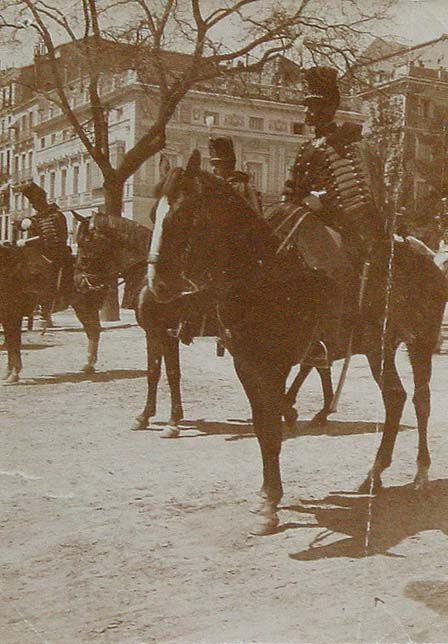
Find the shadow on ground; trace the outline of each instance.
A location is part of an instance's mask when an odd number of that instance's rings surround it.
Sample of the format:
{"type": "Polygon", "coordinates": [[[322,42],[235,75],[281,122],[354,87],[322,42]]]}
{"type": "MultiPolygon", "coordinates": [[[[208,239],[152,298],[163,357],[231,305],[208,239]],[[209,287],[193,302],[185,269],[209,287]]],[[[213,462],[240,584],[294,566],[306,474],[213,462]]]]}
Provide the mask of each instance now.
{"type": "Polygon", "coordinates": [[[95,382],[107,382],[124,379],[133,379],[142,377],[146,377],[146,370],[141,370],[114,369],[106,371],[89,374],[78,372],[72,372],[28,379],[21,384],[35,386],[39,386],[69,383],[75,383],[88,381],[95,382]]]}
{"type": "MultiPolygon", "coordinates": [[[[323,529],[306,550],[289,555],[293,560],[308,561],[340,557],[359,558],[380,554],[396,557],[404,556],[388,551],[406,539],[424,531],[435,530],[448,534],[448,479],[430,481],[424,493],[418,493],[411,484],[385,488],[375,497],[350,496],[342,492],[332,494],[321,500],[302,500],[297,504],[282,508],[292,511],[305,520],[279,526],[279,531],[308,527],[323,529]],[[368,547],[366,551],[366,526],[370,517],[370,526],[368,547]],[[332,539],[330,543],[324,543],[332,539]]],[[[419,588],[423,594],[423,587],[412,587],[415,594],[419,588]]]]}
{"type": "MultiPolygon", "coordinates": [[[[21,348],[23,352],[25,352],[31,350],[39,350],[49,348],[56,346],[52,343],[48,343],[30,342],[31,343],[24,342],[21,348]]],[[[2,351],[6,352],[7,350],[6,345],[4,344],[0,344],[0,351],[2,351]]]]}
{"type": "MultiPolygon", "coordinates": [[[[345,436],[375,433],[382,430],[382,424],[369,422],[329,421],[325,425],[313,426],[307,421],[297,421],[293,428],[283,426],[284,441],[305,436],[345,436]]],[[[251,420],[230,419],[226,422],[222,421],[208,421],[204,419],[181,421],[180,426],[182,438],[182,430],[198,430],[193,436],[190,432],[184,437],[191,437],[213,435],[225,435],[229,441],[255,437],[252,427],[251,420]]],[[[400,432],[416,428],[406,425],[400,425],[400,432]]],[[[164,424],[155,422],[154,424],[164,424]]]]}
{"type": "Polygon", "coordinates": [[[439,580],[417,580],[407,584],[404,591],[405,596],[411,599],[422,603],[441,616],[447,618],[448,616],[448,582],[439,580]]]}
{"type": "MultiPolygon", "coordinates": [[[[299,421],[291,428],[285,428],[284,439],[287,440],[303,436],[343,436],[369,434],[376,433],[382,430],[384,424],[380,423],[359,421],[328,421],[324,424],[315,426],[311,425],[309,421],[299,421]]],[[[415,427],[408,425],[400,425],[399,431],[403,431],[415,429],[415,427]]]]}
{"type": "MultiPolygon", "coordinates": [[[[80,325],[79,327],[65,326],[59,326],[52,327],[48,330],[47,334],[60,332],[69,333],[74,333],[85,332],[83,327],[80,325]]],[[[101,332],[107,332],[111,331],[127,329],[133,327],[138,327],[137,323],[124,323],[114,326],[109,326],[101,327],[101,332]]]]}

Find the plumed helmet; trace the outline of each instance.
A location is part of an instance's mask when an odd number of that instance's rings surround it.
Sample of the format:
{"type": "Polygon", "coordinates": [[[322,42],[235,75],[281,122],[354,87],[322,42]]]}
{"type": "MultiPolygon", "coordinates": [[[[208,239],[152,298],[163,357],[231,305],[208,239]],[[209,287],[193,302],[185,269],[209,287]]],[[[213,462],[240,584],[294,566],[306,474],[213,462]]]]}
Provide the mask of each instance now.
{"type": "Polygon", "coordinates": [[[211,162],[224,161],[234,164],[236,163],[236,158],[232,138],[225,136],[210,136],[208,144],[211,162]]]}
{"type": "Polygon", "coordinates": [[[340,98],[340,94],[337,82],[338,73],[336,69],[326,66],[315,66],[304,70],[305,80],[308,87],[308,93],[305,99],[305,103],[317,100],[324,101],[330,105],[334,105],[335,109],[339,108],[340,98]]]}
{"type": "Polygon", "coordinates": [[[45,190],[32,181],[22,184],[18,187],[19,191],[30,201],[31,205],[35,199],[39,199],[47,200],[47,196],[45,190]]]}

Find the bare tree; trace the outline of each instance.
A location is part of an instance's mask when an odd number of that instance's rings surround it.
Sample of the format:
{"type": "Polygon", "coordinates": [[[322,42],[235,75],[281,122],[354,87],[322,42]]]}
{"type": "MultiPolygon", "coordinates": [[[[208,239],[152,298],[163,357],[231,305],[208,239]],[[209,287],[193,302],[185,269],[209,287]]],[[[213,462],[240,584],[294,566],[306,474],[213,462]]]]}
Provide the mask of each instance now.
{"type": "Polygon", "coordinates": [[[189,90],[201,83],[260,70],[266,62],[281,52],[286,52],[299,42],[310,58],[316,61],[351,62],[355,53],[353,42],[365,36],[371,24],[382,17],[391,0],[375,0],[373,9],[361,10],[355,0],[334,0],[331,10],[322,0],[299,0],[267,3],[263,0],[235,0],[231,3],[195,0],[78,0],[70,5],[70,11],[54,0],[2,0],[0,28],[16,36],[18,32],[34,30],[45,46],[50,90],[37,84],[35,90],[58,105],[89,154],[98,166],[104,179],[105,205],[108,213],[121,214],[124,182],[148,159],[164,148],[166,135],[166,127],[176,108],[189,90]],[[101,82],[104,75],[127,66],[137,71],[143,87],[150,92],[157,105],[153,121],[141,138],[125,154],[118,167],[112,167],[108,135],[107,103],[101,93],[101,82]],[[82,120],[70,101],[70,87],[58,59],[56,33],[61,41],[70,42],[79,64],[78,73],[87,84],[90,118],[82,120]],[[175,48],[186,53],[181,68],[174,69],[166,50],[175,48]],[[118,14],[122,25],[118,28],[111,25],[118,14]],[[111,43],[118,47],[118,59],[111,43]],[[223,34],[228,45],[223,45],[223,34]]]}
{"type": "Polygon", "coordinates": [[[356,51],[376,22],[384,17],[393,0],[377,0],[365,4],[356,0],[333,0],[331,6],[322,0],[294,0],[281,2],[261,0],[78,0],[72,2],[57,0],[0,0],[0,32],[17,42],[32,31],[45,48],[41,63],[46,67],[35,80],[33,90],[58,106],[88,153],[102,173],[106,212],[121,215],[124,184],[146,160],[165,148],[166,128],[178,105],[191,89],[205,83],[224,82],[229,78],[244,80],[251,73],[262,70],[264,65],[280,53],[288,52],[302,61],[331,63],[343,69],[355,59],[356,51]],[[106,76],[132,68],[137,75],[140,85],[152,102],[152,120],[147,129],[115,166],[111,158],[108,124],[108,100],[101,88],[106,76]],[[76,75],[88,93],[88,118],[73,106],[71,94],[76,75]],[[67,75],[59,50],[61,42],[70,48],[71,72],[67,75]],[[175,50],[183,53],[182,64],[174,66],[171,54],[175,50]],[[42,75],[46,76],[47,84],[41,84],[42,75]]]}

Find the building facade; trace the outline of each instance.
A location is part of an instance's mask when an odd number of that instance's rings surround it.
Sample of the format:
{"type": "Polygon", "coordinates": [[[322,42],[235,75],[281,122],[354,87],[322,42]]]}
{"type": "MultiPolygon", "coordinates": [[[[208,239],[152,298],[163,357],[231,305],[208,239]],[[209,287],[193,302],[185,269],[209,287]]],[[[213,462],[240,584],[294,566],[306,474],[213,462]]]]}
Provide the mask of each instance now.
{"type": "Polygon", "coordinates": [[[443,35],[438,39],[409,48],[398,44],[379,40],[370,46],[359,65],[354,68],[355,83],[365,117],[365,132],[377,133],[378,154],[386,153],[392,141],[395,149],[391,149],[391,157],[395,156],[395,163],[401,164],[399,204],[407,210],[411,219],[430,223],[441,209],[441,199],[447,195],[448,187],[448,35],[443,35]]]}
{"type": "MultiPolygon", "coordinates": [[[[209,126],[211,120],[213,134],[231,136],[234,142],[238,167],[250,174],[255,185],[267,202],[279,198],[289,165],[293,162],[298,145],[311,134],[304,122],[305,113],[300,69],[292,61],[279,57],[245,86],[244,97],[239,84],[231,79],[199,86],[188,94],[179,105],[167,128],[167,142],[163,152],[173,165],[184,165],[192,150],[196,148],[201,152],[204,169],[210,169],[208,148],[209,126]],[[286,65],[289,78],[287,83],[282,72],[286,65]]],[[[11,239],[13,220],[31,214],[29,204],[15,188],[21,181],[32,179],[46,190],[50,200],[54,200],[67,215],[69,229],[73,231],[71,209],[85,214],[102,207],[104,200],[102,189],[103,179],[98,167],[88,154],[60,109],[48,99],[27,89],[23,79],[31,71],[31,67],[0,72],[0,201],[1,240],[11,239]]],[[[125,152],[134,146],[151,124],[151,92],[144,90],[136,72],[130,69],[115,73],[105,74],[101,86],[101,94],[108,107],[108,126],[112,164],[117,167],[125,152]]],[[[124,192],[123,215],[149,226],[149,213],[153,202],[152,191],[159,178],[158,169],[160,154],[146,161],[126,183],[124,192]]],[[[70,79],[70,105],[80,120],[89,121],[88,94],[82,78],[70,79]]],[[[338,113],[338,120],[362,122],[363,115],[350,104],[338,113]]]]}

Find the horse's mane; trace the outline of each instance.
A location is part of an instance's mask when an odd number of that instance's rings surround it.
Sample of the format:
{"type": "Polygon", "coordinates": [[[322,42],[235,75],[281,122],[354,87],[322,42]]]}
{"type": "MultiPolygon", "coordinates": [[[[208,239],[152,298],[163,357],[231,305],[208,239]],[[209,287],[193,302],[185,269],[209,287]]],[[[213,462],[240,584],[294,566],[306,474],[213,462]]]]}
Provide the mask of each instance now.
{"type": "Polygon", "coordinates": [[[236,223],[248,228],[259,240],[263,244],[266,251],[271,250],[278,247],[278,241],[275,240],[273,228],[266,219],[252,212],[248,212],[248,204],[227,181],[205,170],[200,170],[199,179],[202,189],[205,193],[225,198],[227,206],[233,204],[235,216],[240,220],[236,223]]]}
{"type": "Polygon", "coordinates": [[[147,254],[152,232],[151,229],[132,220],[126,218],[98,213],[93,216],[93,226],[98,232],[102,232],[111,237],[113,241],[132,254],[140,256],[146,256],[147,254]]]}

